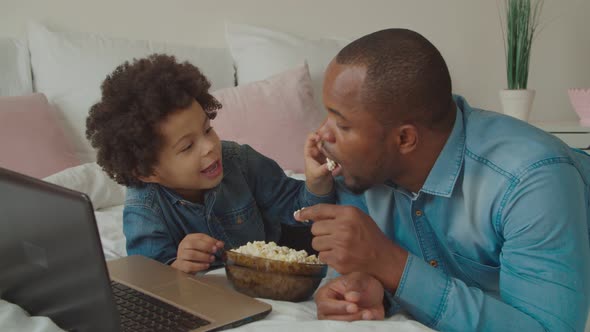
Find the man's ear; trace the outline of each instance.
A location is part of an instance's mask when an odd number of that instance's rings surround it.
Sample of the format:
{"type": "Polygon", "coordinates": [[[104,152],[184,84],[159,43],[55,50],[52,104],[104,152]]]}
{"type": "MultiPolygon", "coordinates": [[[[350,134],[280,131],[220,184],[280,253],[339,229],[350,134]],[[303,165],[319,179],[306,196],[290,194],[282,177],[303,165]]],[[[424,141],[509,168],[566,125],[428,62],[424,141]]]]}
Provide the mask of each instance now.
{"type": "Polygon", "coordinates": [[[400,126],[398,129],[396,137],[399,151],[402,154],[407,154],[413,152],[417,147],[419,137],[418,136],[418,131],[416,126],[409,124],[400,126]]]}

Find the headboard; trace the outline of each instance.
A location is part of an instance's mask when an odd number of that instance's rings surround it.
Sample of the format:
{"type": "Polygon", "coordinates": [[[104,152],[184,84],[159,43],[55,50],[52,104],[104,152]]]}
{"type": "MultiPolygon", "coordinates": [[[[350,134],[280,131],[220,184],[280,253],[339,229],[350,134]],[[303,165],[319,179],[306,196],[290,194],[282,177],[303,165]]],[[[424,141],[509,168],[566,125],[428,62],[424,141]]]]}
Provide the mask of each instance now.
{"type": "MultiPolygon", "coordinates": [[[[504,53],[497,1],[472,1],[458,0],[436,1],[394,0],[300,0],[296,1],[250,0],[245,1],[231,0],[124,0],[82,1],[66,0],[38,1],[34,0],[2,0],[0,4],[0,35],[24,38],[26,22],[31,19],[66,30],[102,33],[109,36],[170,42],[211,47],[225,47],[224,22],[252,24],[311,38],[333,37],[350,39],[385,27],[407,27],[422,33],[440,49],[451,70],[455,92],[466,96],[472,105],[500,111],[498,91],[505,88],[504,53]]],[[[563,2],[546,2],[542,18],[542,30],[533,46],[529,84],[537,93],[531,120],[536,121],[565,121],[578,119],[568,102],[566,88],[590,86],[590,70],[587,62],[590,57],[590,18],[590,2],[582,0],[563,2]]]]}

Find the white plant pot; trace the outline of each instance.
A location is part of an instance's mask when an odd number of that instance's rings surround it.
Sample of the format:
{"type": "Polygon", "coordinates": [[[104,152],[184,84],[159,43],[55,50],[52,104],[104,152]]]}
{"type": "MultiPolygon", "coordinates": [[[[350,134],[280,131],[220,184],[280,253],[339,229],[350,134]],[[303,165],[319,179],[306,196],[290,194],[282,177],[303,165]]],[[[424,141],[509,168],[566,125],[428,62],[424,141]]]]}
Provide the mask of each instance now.
{"type": "Polygon", "coordinates": [[[528,89],[524,90],[500,90],[500,98],[504,114],[511,116],[524,121],[528,121],[529,115],[532,109],[532,106],[535,94],[535,90],[528,89]]]}

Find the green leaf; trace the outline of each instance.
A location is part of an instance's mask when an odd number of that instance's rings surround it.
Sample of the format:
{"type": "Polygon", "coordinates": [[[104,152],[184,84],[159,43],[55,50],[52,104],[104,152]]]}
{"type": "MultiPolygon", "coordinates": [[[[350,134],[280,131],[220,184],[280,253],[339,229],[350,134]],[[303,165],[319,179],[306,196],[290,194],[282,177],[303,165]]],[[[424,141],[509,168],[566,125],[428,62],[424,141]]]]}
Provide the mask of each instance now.
{"type": "Polygon", "coordinates": [[[507,83],[509,89],[527,89],[529,69],[529,64],[533,40],[537,31],[541,11],[543,6],[544,0],[504,0],[504,5],[505,21],[506,29],[502,28],[505,46],[506,63],[507,83]]]}

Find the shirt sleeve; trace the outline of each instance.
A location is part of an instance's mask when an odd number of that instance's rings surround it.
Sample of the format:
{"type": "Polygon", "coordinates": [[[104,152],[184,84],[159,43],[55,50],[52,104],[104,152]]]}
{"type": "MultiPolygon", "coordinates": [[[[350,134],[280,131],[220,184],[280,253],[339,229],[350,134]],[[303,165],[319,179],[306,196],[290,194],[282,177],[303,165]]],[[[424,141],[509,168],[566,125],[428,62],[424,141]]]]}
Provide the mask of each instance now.
{"type": "Polygon", "coordinates": [[[392,300],[398,303],[420,321],[439,330],[476,331],[583,331],[588,314],[590,291],[590,248],[586,223],[588,219],[588,190],[576,168],[566,163],[544,165],[533,169],[509,188],[495,222],[504,241],[500,256],[500,297],[490,295],[477,288],[467,286],[462,280],[453,278],[413,255],[409,255],[401,281],[392,300]]]}
{"type": "Polygon", "coordinates": [[[125,206],[123,216],[123,229],[126,239],[127,255],[142,255],[153,259],[165,264],[170,264],[176,260],[177,246],[172,239],[161,215],[158,210],[144,206],[134,205],[129,206],[125,206]]]}
{"type": "Polygon", "coordinates": [[[246,144],[241,146],[242,159],[245,164],[244,168],[249,185],[252,190],[258,205],[265,213],[274,216],[278,216],[282,222],[295,225],[299,224],[293,217],[293,213],[300,208],[306,207],[321,203],[336,203],[336,197],[335,190],[325,195],[316,195],[308,190],[304,181],[295,179],[288,177],[276,162],[269,158],[259,153],[246,144]]]}

